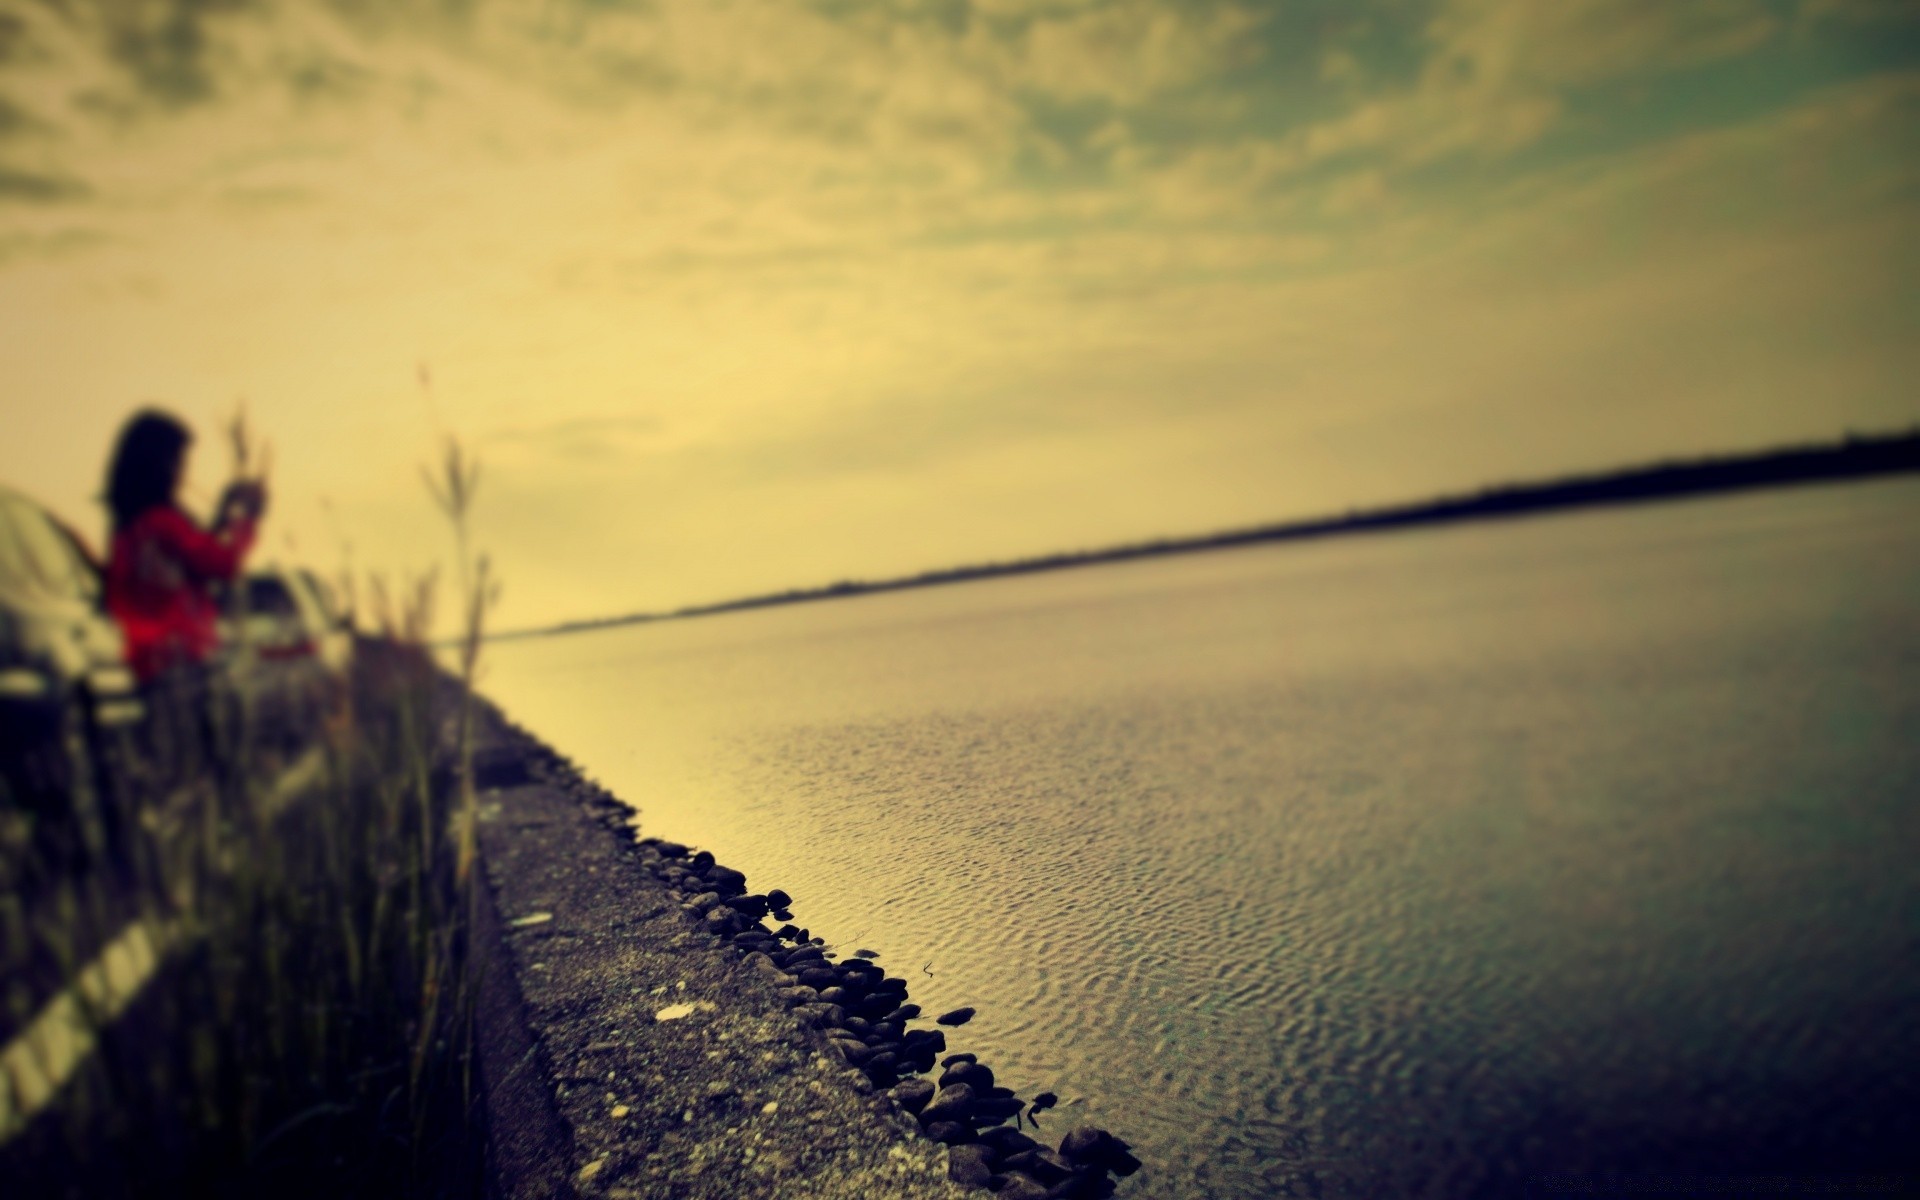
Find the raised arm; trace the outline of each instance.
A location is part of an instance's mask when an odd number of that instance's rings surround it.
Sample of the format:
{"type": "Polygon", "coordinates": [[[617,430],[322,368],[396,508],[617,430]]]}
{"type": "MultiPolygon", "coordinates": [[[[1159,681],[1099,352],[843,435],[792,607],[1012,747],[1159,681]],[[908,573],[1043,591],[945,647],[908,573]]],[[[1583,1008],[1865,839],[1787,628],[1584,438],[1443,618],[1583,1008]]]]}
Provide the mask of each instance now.
{"type": "Polygon", "coordinates": [[[185,563],[192,572],[204,578],[230,579],[237,575],[254,540],[256,525],[251,518],[240,519],[213,533],[202,530],[188,517],[177,509],[168,508],[154,513],[150,518],[154,535],[185,563]]]}

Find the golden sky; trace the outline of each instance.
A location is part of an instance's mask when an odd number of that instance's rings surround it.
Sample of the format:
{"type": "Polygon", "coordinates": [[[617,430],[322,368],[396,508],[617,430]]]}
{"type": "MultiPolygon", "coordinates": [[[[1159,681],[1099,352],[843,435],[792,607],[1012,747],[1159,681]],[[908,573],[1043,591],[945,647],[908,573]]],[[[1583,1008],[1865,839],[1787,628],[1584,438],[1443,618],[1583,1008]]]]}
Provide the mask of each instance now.
{"type": "Polygon", "coordinates": [[[197,493],[211,495],[225,470],[216,427],[242,397],[275,447],[274,557],[397,571],[449,553],[417,470],[443,433],[458,433],[486,463],[476,524],[506,583],[500,624],[517,626],[1284,518],[1516,478],[1920,422],[1920,21],[1902,0],[826,0],[0,0],[0,477],[97,533],[103,460],[118,423],[142,401],[170,406],[201,429],[197,493]]]}

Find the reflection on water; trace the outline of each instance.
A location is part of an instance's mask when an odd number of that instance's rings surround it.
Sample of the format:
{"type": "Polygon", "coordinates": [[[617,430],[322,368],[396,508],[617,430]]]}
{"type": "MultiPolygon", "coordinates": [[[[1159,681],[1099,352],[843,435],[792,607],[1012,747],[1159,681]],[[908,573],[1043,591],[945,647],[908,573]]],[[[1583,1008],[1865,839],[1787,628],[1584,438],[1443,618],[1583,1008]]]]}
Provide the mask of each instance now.
{"type": "Polygon", "coordinates": [[[1790,491],[1469,527],[1230,551],[503,645],[493,651],[489,690],[505,707],[642,809],[646,831],[707,846],[756,882],[793,892],[800,921],[842,945],[874,947],[929,1011],[970,1003],[982,1014],[959,1037],[1019,1092],[1061,1091],[1055,1133],[1085,1119],[1128,1136],[1149,1166],[1124,1189],[1139,1198],[1513,1194],[1538,1170],[1883,1168],[1915,1133],[1920,889],[1920,816],[1920,484],[1901,482],[1790,491]]]}

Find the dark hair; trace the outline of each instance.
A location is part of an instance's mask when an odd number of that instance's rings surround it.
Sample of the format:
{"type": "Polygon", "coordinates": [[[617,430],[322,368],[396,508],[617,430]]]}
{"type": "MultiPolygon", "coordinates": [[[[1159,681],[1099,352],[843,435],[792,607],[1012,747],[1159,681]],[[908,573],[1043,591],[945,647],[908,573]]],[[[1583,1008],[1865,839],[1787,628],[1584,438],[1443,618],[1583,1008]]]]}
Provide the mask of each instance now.
{"type": "Polygon", "coordinates": [[[126,527],[150,508],[171,502],[186,449],[193,435],[180,420],[157,409],[145,409],[131,417],[119,435],[108,474],[107,500],[116,530],[126,527]]]}

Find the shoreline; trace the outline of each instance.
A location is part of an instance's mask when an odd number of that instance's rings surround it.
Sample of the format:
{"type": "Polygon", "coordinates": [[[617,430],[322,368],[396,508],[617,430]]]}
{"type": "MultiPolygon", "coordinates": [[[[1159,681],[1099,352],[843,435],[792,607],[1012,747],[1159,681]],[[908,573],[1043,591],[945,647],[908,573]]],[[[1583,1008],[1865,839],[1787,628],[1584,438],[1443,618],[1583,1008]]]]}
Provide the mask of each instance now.
{"type": "Polygon", "coordinates": [[[586,619],[488,635],[488,642],[524,640],[743,611],[1253,545],[1514,518],[1634,504],[1702,498],[1794,486],[1873,481],[1920,472],[1920,428],[1909,432],[1848,438],[1842,442],[1775,448],[1763,451],[1657,463],[1559,479],[1491,485],[1474,492],[1195,535],[1173,536],[1089,550],[1054,553],[1004,562],[970,564],[881,580],[844,580],[828,585],[685,606],[671,610],[586,619]]]}
{"type": "Polygon", "coordinates": [[[1049,1097],[1015,1098],[972,1053],[948,1053],[947,1035],[964,1025],[968,1009],[934,1018],[910,1004],[905,980],[890,979],[869,954],[837,955],[788,919],[779,889],[749,894],[744,876],[687,847],[633,835],[635,811],[584,777],[573,764],[476,697],[474,779],[479,804],[483,953],[489,960],[480,1007],[483,1084],[497,1191],[512,1196],[788,1197],[1055,1200],[1113,1195],[1114,1180],[1139,1168],[1122,1141],[1092,1128],[1027,1135],[1022,1113],[1048,1107],[1049,1097]]]}

